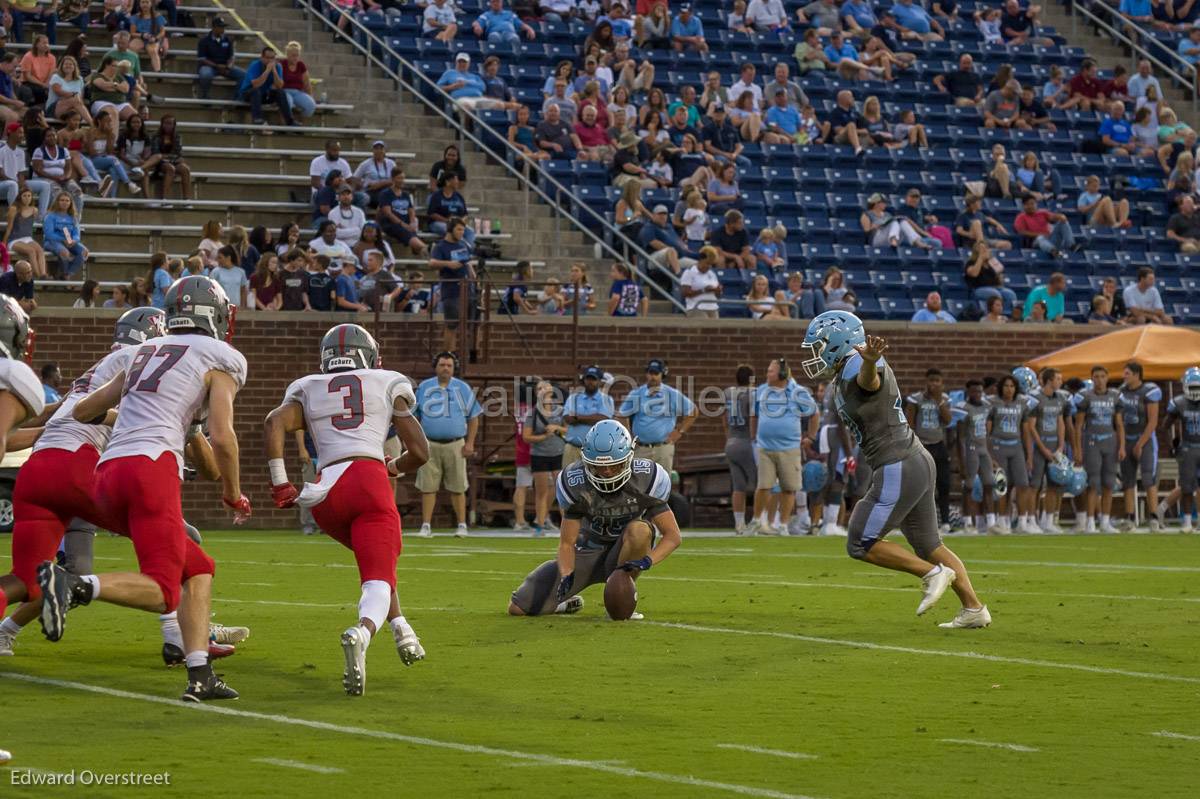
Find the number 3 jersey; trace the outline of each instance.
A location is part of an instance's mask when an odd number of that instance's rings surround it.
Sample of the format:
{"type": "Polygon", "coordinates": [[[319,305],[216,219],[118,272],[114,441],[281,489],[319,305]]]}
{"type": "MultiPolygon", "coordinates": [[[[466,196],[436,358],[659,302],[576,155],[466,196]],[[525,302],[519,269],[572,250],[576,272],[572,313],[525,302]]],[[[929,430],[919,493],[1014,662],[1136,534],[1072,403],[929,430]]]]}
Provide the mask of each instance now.
{"type": "Polygon", "coordinates": [[[34,452],[53,448],[74,452],[84,445],[90,444],[99,452],[103,452],[112,432],[112,428],[103,424],[92,424],[75,421],[73,411],[79,401],[127,369],[137,349],[133,346],[121,346],[107,355],[74,381],[69,391],[54,414],[47,422],[43,433],[33,447],[34,452]]]}
{"type": "Polygon", "coordinates": [[[669,509],[668,502],[671,490],[671,477],[661,466],[647,459],[633,458],[631,465],[631,476],[621,488],[611,492],[600,491],[587,478],[582,461],[575,461],[560,472],[556,487],[557,500],[564,518],[581,521],[581,537],[608,544],[616,540],[629,522],[640,519],[650,519],[669,509]]]}
{"type": "Polygon", "coordinates": [[[394,415],[410,414],[416,400],[411,382],[404,374],[382,369],[358,369],[326,374],[315,374],[298,379],[287,388],[284,401],[297,403],[303,410],[307,430],[313,439],[320,457],[317,469],[323,469],[330,464],[356,457],[384,460],[384,445],[394,415]],[[408,410],[397,411],[394,406],[397,398],[402,398],[408,410]]]}
{"type": "Polygon", "coordinates": [[[858,385],[857,379],[864,359],[855,352],[844,362],[836,383],[835,405],[840,418],[860,447],[862,457],[874,469],[899,461],[919,451],[922,447],[909,425],[902,411],[900,391],[893,372],[882,357],[878,363],[880,386],[875,392],[867,392],[858,385]]]}
{"type": "Polygon", "coordinates": [[[244,385],[247,374],[247,362],[243,355],[225,342],[205,335],[188,333],[158,337],[136,347],[126,370],[124,391],[109,444],[100,458],[100,463],[122,457],[145,456],[153,460],[166,452],[174,453],[182,476],[186,432],[192,422],[207,417],[207,390],[204,377],[211,371],[225,372],[234,379],[237,391],[244,385]]]}

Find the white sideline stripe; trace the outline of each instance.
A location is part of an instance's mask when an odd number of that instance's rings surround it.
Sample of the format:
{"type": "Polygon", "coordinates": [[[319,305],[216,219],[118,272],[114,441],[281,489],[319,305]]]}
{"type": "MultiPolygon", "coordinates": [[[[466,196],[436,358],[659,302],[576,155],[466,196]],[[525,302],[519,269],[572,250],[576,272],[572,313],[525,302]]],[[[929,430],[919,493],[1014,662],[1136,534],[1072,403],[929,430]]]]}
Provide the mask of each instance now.
{"type": "MultiPolygon", "coordinates": [[[[356,601],[347,601],[343,603],[310,603],[268,600],[250,600],[221,597],[213,597],[212,601],[241,604],[288,606],[315,608],[332,608],[341,609],[352,608],[356,606],[356,601]]],[[[405,605],[405,611],[440,612],[469,613],[490,613],[491,611],[473,610],[462,608],[427,606],[417,606],[405,605]]]]}
{"type": "Polygon", "coordinates": [[[731,750],[735,750],[799,760],[810,760],[817,759],[817,755],[797,752],[792,752],[731,743],[720,743],[715,745],[717,748],[731,750]]]}
{"type": "Polygon", "coordinates": [[[690,776],[616,766],[606,762],[571,758],[434,739],[360,727],[345,726],[331,723],[288,716],[247,711],[211,704],[186,704],[178,700],[81,683],[9,672],[0,672],[0,677],[31,683],[114,697],[171,706],[187,712],[199,712],[255,720],[342,734],[356,737],[388,740],[413,745],[553,766],[581,768],[623,777],[636,778],[678,785],[684,785],[768,799],[815,799],[811,797],[763,788],[708,780],[690,776]]]}
{"type": "Polygon", "coordinates": [[[265,587],[274,587],[278,584],[274,583],[256,582],[237,582],[238,585],[246,586],[265,587]]]}
{"type": "Polygon", "coordinates": [[[314,765],[292,760],[269,758],[259,758],[251,761],[280,767],[296,769],[323,774],[339,774],[346,773],[344,769],[333,767],[314,765]]]}
{"type": "Polygon", "coordinates": [[[1009,750],[1011,751],[1033,753],[1041,751],[1036,748],[1017,744],[983,741],[968,739],[944,738],[939,742],[969,745],[1009,750]]]}
{"type": "Polygon", "coordinates": [[[860,641],[812,636],[791,633],[705,626],[682,623],[651,621],[644,621],[640,624],[696,632],[713,633],[744,636],[757,636],[783,639],[877,651],[885,651],[919,655],[948,657],[1058,669],[1108,675],[1123,676],[1141,679],[1200,684],[1200,677],[1187,676],[1135,671],[1115,668],[996,655],[969,651],[957,651],[917,648],[860,641]]]}
{"type": "Polygon", "coordinates": [[[1158,737],[1181,740],[1200,742],[1200,736],[1192,735],[1188,735],[1166,731],[1158,731],[1150,733],[1152,735],[1158,737]]]}

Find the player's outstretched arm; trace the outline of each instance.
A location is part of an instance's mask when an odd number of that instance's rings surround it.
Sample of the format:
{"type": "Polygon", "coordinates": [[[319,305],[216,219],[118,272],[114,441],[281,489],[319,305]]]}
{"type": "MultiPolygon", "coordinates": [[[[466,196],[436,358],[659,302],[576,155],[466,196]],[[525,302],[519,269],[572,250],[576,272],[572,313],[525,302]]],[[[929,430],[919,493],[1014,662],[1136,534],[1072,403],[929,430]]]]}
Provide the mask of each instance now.
{"type": "Polygon", "coordinates": [[[264,422],[264,448],[268,463],[273,501],[278,508],[291,508],[300,494],[291,483],[287,474],[284,453],[287,435],[304,429],[305,425],[303,410],[297,402],[288,401],[277,407],[269,413],[264,422]]]}
{"type": "Polygon", "coordinates": [[[234,427],[234,398],[237,392],[237,383],[229,373],[213,370],[208,373],[209,383],[209,437],[220,473],[223,486],[222,497],[224,502],[237,511],[237,515],[249,516],[249,503],[242,494],[240,480],[239,448],[234,427]]]}
{"type": "Polygon", "coordinates": [[[395,401],[396,413],[393,417],[393,426],[405,449],[405,453],[388,464],[389,471],[395,475],[410,473],[418,469],[427,462],[429,455],[428,441],[418,420],[411,413],[405,400],[399,396],[395,401]]]}
{"type": "Polygon", "coordinates": [[[656,545],[649,555],[653,564],[657,565],[667,558],[681,543],[681,533],[676,519],[672,511],[666,510],[650,519],[661,535],[656,545]]]}
{"type": "Polygon", "coordinates": [[[42,427],[51,418],[61,405],[61,401],[46,404],[41,414],[25,420],[23,424],[27,428],[42,427]]]}
{"type": "Polygon", "coordinates": [[[863,362],[856,378],[857,383],[864,391],[871,392],[877,391],[881,384],[878,369],[878,362],[888,348],[886,341],[882,337],[874,336],[867,336],[866,341],[863,345],[855,348],[862,358],[863,362]]]}
{"type": "Polygon", "coordinates": [[[199,473],[205,480],[214,481],[220,480],[221,474],[214,452],[200,425],[195,423],[189,430],[189,434],[185,452],[199,473]]]}
{"type": "Polygon", "coordinates": [[[122,372],[78,402],[73,409],[72,414],[74,419],[79,422],[100,424],[105,422],[101,417],[106,417],[107,413],[119,404],[124,388],[126,373],[122,372]]]}
{"type": "MultiPolygon", "coordinates": [[[[10,434],[10,430],[23,421],[26,417],[28,412],[25,406],[16,395],[8,390],[0,391],[0,459],[9,450],[9,440],[15,438],[15,434],[10,434]]],[[[14,442],[12,448],[16,450],[24,447],[17,447],[14,442]]]]}

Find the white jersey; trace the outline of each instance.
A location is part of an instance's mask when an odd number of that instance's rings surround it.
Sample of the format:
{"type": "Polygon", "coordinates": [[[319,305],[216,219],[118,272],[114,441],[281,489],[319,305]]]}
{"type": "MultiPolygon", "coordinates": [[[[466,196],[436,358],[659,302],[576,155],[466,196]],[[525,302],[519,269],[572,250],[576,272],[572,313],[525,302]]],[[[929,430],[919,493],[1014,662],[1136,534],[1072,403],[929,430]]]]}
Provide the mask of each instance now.
{"type": "Polygon", "coordinates": [[[136,347],[126,371],[125,386],[110,441],[99,462],[133,456],[146,456],[155,460],[165,452],[174,453],[182,479],[186,430],[193,422],[207,417],[207,393],[204,376],[212,370],[224,372],[233,377],[238,391],[244,385],[247,374],[247,362],[243,355],[225,342],[202,334],[187,333],[158,337],[136,347]]]}
{"type": "Polygon", "coordinates": [[[303,410],[307,429],[315,444],[319,456],[318,469],[323,469],[332,463],[356,457],[384,460],[384,443],[396,411],[395,400],[402,396],[410,409],[415,405],[415,395],[410,379],[397,372],[380,369],[356,369],[336,373],[311,375],[298,379],[287,388],[284,401],[298,403],[303,410]]]}
{"type": "Polygon", "coordinates": [[[99,452],[103,452],[112,432],[112,428],[103,424],[92,424],[75,421],[72,411],[79,401],[127,369],[137,347],[119,346],[107,355],[74,381],[69,392],[63,399],[58,409],[47,422],[43,433],[33,447],[34,452],[50,448],[74,451],[87,444],[91,444],[99,452]]]}
{"type": "Polygon", "coordinates": [[[8,359],[0,359],[0,390],[7,390],[16,396],[27,409],[30,418],[42,413],[45,407],[45,391],[39,379],[32,369],[23,361],[8,359]]]}

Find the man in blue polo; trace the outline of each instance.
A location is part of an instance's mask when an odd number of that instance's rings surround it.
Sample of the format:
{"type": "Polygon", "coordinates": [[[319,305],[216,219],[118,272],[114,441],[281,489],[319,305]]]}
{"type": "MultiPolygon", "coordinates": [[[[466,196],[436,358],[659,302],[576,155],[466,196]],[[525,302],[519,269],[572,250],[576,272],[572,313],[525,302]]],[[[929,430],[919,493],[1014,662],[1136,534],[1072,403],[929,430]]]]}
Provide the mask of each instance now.
{"type": "Polygon", "coordinates": [[[436,375],[421,382],[417,388],[415,412],[429,442],[429,460],[417,470],[415,485],[422,496],[422,525],[417,536],[431,537],[431,522],[439,488],[443,486],[449,494],[457,523],[455,536],[462,538],[468,535],[466,520],[467,459],[473,455],[482,410],[469,384],[454,376],[459,361],[451,351],[437,354],[434,365],[436,375]]]}
{"type": "Polygon", "coordinates": [[[797,492],[801,491],[801,444],[804,419],[817,411],[817,406],[809,391],[793,380],[785,360],[772,360],[767,369],[767,381],[756,389],[754,411],[757,422],[755,440],[758,479],[754,499],[754,519],[751,525],[752,531],[768,535],[784,535],[795,506],[797,492]],[[768,518],[767,504],[776,482],[780,488],[779,521],[772,526],[768,518]]]}
{"type": "Polygon", "coordinates": [[[646,382],[625,396],[618,415],[629,420],[630,428],[636,440],[635,457],[650,459],[669,472],[673,469],[675,444],[697,419],[697,410],[690,399],[674,388],[663,383],[667,370],[665,362],[660,359],[651,359],[646,368],[646,382]]]}
{"type": "Polygon", "coordinates": [[[582,376],[583,390],[574,392],[567,398],[563,409],[564,421],[568,426],[562,462],[564,468],[579,459],[585,436],[592,425],[614,416],[614,403],[610,396],[600,390],[604,374],[602,369],[595,364],[586,368],[582,376]]]}

